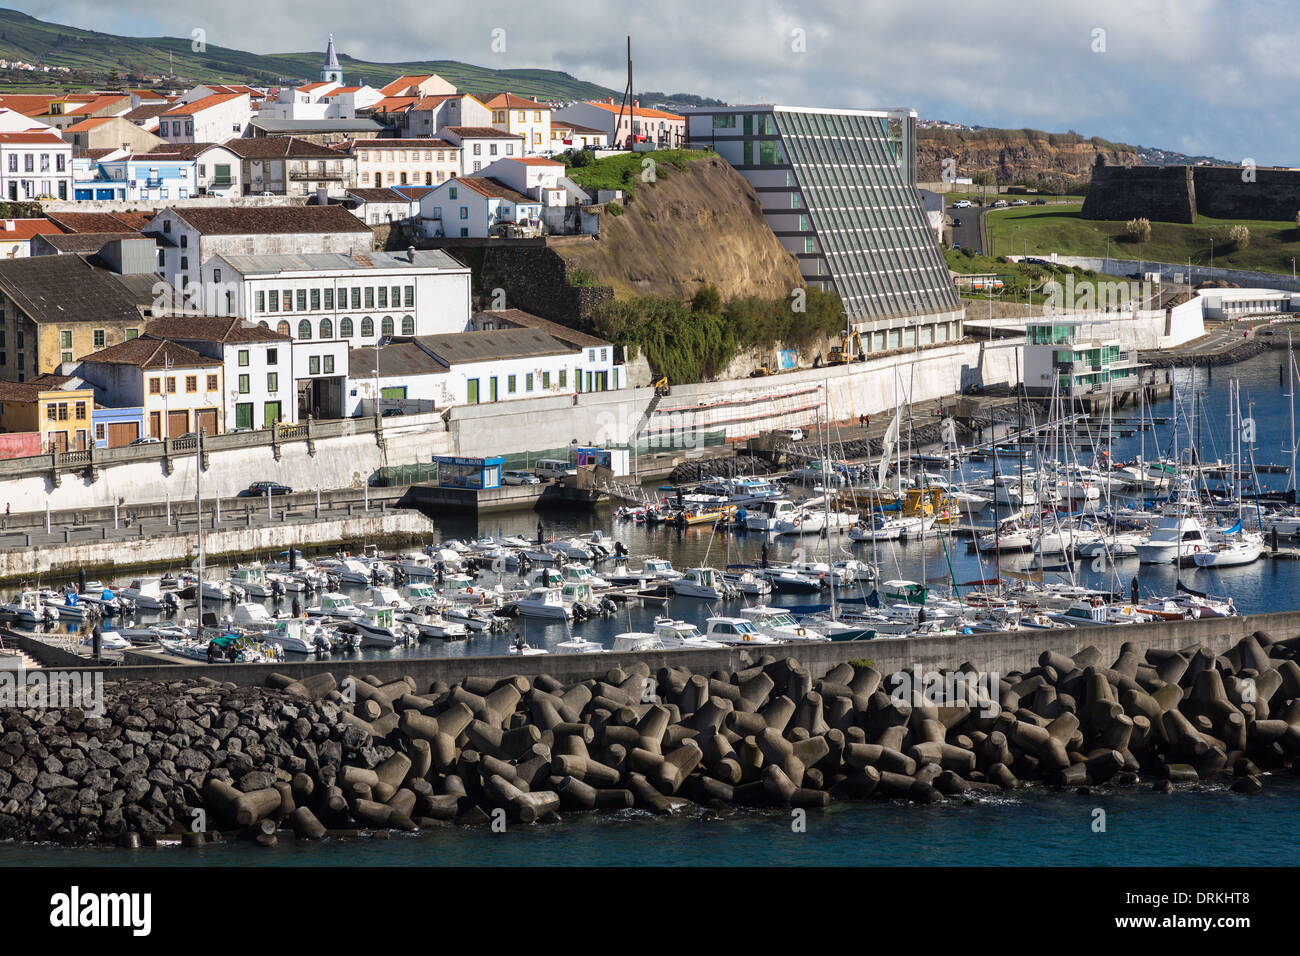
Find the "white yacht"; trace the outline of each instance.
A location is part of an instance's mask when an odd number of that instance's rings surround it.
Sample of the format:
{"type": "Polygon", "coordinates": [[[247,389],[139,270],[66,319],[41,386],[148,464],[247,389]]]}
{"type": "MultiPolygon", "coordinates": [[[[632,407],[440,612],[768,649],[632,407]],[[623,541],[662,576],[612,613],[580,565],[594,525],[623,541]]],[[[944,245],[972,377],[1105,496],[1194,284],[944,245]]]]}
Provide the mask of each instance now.
{"type": "Polygon", "coordinates": [[[135,604],[138,609],[153,610],[161,610],[165,605],[160,578],[140,578],[133,580],[128,587],[119,589],[120,595],[135,604]]]}
{"type": "Polygon", "coordinates": [[[228,579],[230,584],[241,589],[248,597],[265,598],[272,596],[272,589],[266,577],[265,570],[259,562],[246,565],[237,565],[231,572],[228,579]]]}
{"type": "Polygon", "coordinates": [[[630,652],[664,650],[669,648],[656,634],[648,632],[626,632],[614,636],[612,652],[630,652]]]}
{"type": "Polygon", "coordinates": [[[336,592],[329,592],[322,595],[320,605],[306,609],[308,616],[315,618],[329,618],[352,621],[356,621],[363,617],[365,612],[353,603],[349,596],[336,592]]]}
{"type": "Polygon", "coordinates": [[[772,644],[777,643],[773,638],[763,635],[754,624],[744,618],[732,617],[712,617],[707,620],[706,637],[710,639],[726,645],[772,644]]]}
{"type": "Polygon", "coordinates": [[[654,636],[668,649],[704,649],[725,647],[722,643],[703,637],[697,626],[692,623],[664,618],[657,618],[654,623],[654,636]]]}
{"type": "Polygon", "coordinates": [[[735,588],[726,582],[718,570],[707,567],[687,569],[681,578],[670,580],[669,585],[677,596],[714,600],[735,596],[735,588]]]}
{"type": "Polygon", "coordinates": [[[555,653],[560,654],[576,654],[605,653],[606,649],[600,643],[582,638],[575,635],[566,640],[555,645],[555,653]]]}
{"type": "Polygon", "coordinates": [[[393,647],[408,642],[413,629],[395,619],[395,610],[391,607],[378,607],[371,605],[365,605],[360,608],[364,615],[359,618],[353,618],[350,622],[360,633],[363,646],[393,647]]]}
{"type": "Polygon", "coordinates": [[[1196,553],[1209,550],[1212,545],[1199,519],[1194,515],[1179,510],[1174,513],[1165,516],[1141,543],[1136,546],[1140,562],[1144,564],[1162,564],[1192,559],[1196,553]]]}
{"type": "Polygon", "coordinates": [[[792,500],[784,498],[770,498],[744,507],[746,529],[763,532],[774,532],[778,524],[793,517],[799,510],[792,500]]]}
{"type": "Polygon", "coordinates": [[[800,624],[789,612],[781,608],[760,605],[741,609],[740,615],[752,623],[762,634],[781,642],[810,641],[827,641],[829,638],[800,624]]]}
{"type": "Polygon", "coordinates": [[[572,618],[572,608],[566,604],[560,587],[539,587],[533,587],[527,596],[516,599],[515,604],[521,616],[557,620],[572,618]]]}

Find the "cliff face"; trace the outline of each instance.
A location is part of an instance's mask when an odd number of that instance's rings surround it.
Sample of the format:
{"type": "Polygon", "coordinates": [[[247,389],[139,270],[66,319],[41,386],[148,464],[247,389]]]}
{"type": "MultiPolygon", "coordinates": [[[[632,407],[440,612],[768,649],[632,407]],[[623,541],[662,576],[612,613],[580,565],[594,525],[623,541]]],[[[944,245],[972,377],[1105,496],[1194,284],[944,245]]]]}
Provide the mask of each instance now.
{"type": "Polygon", "coordinates": [[[941,180],[946,159],[955,159],[958,176],[968,176],[986,170],[994,170],[999,184],[1011,184],[1024,177],[1088,181],[1096,157],[1103,156],[1107,165],[1129,167],[1140,163],[1136,149],[1124,145],[1051,134],[1027,134],[1023,131],[977,131],[973,134],[944,130],[920,130],[917,140],[918,179],[927,182],[941,180]]]}
{"type": "Polygon", "coordinates": [[[787,252],[765,223],[758,195],[739,173],[717,157],[690,161],[684,168],[661,166],[656,183],[640,183],[620,216],[611,215],[607,208],[601,216],[598,240],[551,245],[563,257],[570,276],[576,268],[589,270],[598,282],[612,287],[617,297],[653,294],[688,300],[702,285],[716,286],[724,300],[742,296],[785,297],[793,289],[804,285],[795,258],[787,252]]]}

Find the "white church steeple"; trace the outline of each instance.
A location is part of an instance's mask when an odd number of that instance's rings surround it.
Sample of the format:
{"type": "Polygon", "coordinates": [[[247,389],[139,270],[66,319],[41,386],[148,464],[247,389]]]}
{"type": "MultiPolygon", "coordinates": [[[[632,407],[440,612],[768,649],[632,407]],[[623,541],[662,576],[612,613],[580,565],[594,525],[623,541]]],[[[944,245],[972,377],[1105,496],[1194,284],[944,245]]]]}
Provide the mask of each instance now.
{"type": "Polygon", "coordinates": [[[334,38],[331,32],[327,46],[325,63],[320,73],[322,82],[337,82],[342,83],[342,72],[339,65],[334,45],[334,38]]]}

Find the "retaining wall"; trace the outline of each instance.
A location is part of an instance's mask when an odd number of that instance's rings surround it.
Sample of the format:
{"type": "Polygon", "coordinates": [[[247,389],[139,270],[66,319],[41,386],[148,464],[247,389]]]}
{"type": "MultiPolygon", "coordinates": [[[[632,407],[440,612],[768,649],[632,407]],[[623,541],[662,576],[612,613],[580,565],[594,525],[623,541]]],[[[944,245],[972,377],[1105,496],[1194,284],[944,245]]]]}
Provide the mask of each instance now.
{"type": "Polygon", "coordinates": [[[643,660],[654,670],[662,666],[686,667],[697,673],[744,668],[765,654],[779,658],[794,657],[818,678],[837,664],[853,660],[869,660],[885,675],[917,665],[934,668],[970,663],[979,670],[1005,674],[1035,666],[1044,649],[1071,656],[1091,644],[1101,650],[1103,662],[1109,665],[1130,641],[1140,653],[1149,648],[1176,650],[1205,643],[1217,655],[1256,630],[1268,631],[1276,640],[1300,635],[1300,610],[1270,614],[1138,625],[1006,632],[970,635],[735,648],[587,655],[503,656],[282,662],[275,664],[132,665],[113,668],[106,676],[125,679],[175,679],[182,671],[243,684],[261,684],[272,671],[300,679],[327,670],[340,680],[347,675],[373,675],[386,682],[409,674],[422,690],[436,679],[452,683],[468,675],[503,677],[516,674],[532,677],[545,672],[565,682],[601,676],[611,668],[643,660]]]}

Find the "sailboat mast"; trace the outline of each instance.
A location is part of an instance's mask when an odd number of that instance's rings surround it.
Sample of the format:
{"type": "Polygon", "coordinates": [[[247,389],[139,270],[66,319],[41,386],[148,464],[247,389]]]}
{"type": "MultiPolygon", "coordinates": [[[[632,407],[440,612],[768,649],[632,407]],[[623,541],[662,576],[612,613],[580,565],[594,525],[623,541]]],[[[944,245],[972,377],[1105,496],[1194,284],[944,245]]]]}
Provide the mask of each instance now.
{"type": "Polygon", "coordinates": [[[201,485],[203,429],[199,429],[196,433],[195,443],[196,455],[196,521],[198,556],[198,582],[196,592],[197,596],[198,624],[197,633],[201,641],[203,634],[203,608],[204,556],[201,485]]]}
{"type": "Polygon", "coordinates": [[[1295,361],[1292,349],[1292,335],[1288,330],[1288,380],[1289,388],[1288,392],[1290,411],[1291,463],[1288,479],[1287,490],[1294,492],[1296,487],[1295,480],[1296,459],[1297,455],[1294,395],[1294,373],[1295,361]]]}

